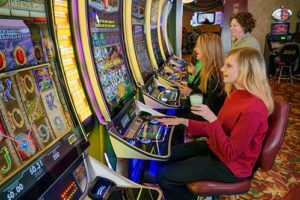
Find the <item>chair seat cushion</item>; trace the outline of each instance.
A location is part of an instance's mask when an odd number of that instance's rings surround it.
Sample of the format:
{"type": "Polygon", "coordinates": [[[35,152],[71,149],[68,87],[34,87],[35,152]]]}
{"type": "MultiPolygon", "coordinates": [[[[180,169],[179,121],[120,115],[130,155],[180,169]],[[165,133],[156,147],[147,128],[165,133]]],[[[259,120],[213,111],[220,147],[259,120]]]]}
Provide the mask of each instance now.
{"type": "Polygon", "coordinates": [[[275,63],[278,65],[284,65],[285,63],[279,60],[278,59],[275,63]]]}
{"type": "Polygon", "coordinates": [[[187,184],[187,188],[191,191],[196,194],[203,195],[208,195],[227,194],[235,194],[244,193],[248,191],[250,189],[251,185],[251,180],[243,180],[245,181],[234,183],[227,183],[212,181],[200,181],[194,182],[187,184]]]}

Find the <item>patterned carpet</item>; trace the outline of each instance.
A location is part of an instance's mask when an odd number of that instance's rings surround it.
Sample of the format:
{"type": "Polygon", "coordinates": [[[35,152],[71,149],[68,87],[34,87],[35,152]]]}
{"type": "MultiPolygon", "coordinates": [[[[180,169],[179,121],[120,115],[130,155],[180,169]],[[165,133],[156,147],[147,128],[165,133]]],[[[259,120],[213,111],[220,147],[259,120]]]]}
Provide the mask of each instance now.
{"type": "MultiPolygon", "coordinates": [[[[269,80],[272,87],[274,95],[281,96],[290,103],[290,112],[288,128],[282,145],[278,155],[272,168],[269,172],[257,171],[250,190],[247,194],[238,196],[237,199],[246,200],[254,199],[265,200],[274,200],[281,199],[291,190],[298,184],[300,184],[300,81],[295,80],[293,84],[289,83],[289,80],[285,80],[278,84],[277,83],[277,79],[269,80]]],[[[226,200],[231,198],[228,196],[223,196],[222,200],[226,200]]],[[[300,198],[300,191],[297,191],[299,195],[295,200],[300,198]]]]}

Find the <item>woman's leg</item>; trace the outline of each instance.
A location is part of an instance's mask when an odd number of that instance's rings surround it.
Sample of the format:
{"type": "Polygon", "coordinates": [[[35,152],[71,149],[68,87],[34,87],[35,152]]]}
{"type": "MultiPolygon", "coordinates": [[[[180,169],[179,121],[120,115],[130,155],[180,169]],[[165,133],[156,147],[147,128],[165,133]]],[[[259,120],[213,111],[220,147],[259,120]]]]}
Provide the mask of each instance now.
{"type": "Polygon", "coordinates": [[[161,162],[159,163],[163,165],[164,165],[179,161],[188,159],[189,158],[197,156],[201,154],[208,154],[209,150],[207,146],[206,142],[201,141],[197,141],[195,142],[185,143],[177,145],[172,147],[171,151],[171,155],[169,159],[167,161],[161,162]]]}
{"type": "MultiPolygon", "coordinates": [[[[159,185],[162,189],[164,193],[166,200],[178,199],[183,200],[188,200],[197,199],[197,196],[193,194],[186,188],[186,184],[194,181],[207,180],[213,180],[227,182],[235,182],[243,180],[241,178],[236,178],[224,164],[209,150],[208,145],[204,142],[199,142],[198,141],[199,145],[191,144],[193,148],[189,149],[188,144],[184,147],[182,153],[179,148],[176,149],[176,153],[180,152],[181,155],[177,156],[174,155],[172,159],[170,164],[165,165],[160,168],[157,179],[159,185]],[[191,155],[195,154],[198,156],[190,157],[185,159],[183,154],[187,152],[191,155]],[[191,149],[195,148],[193,154],[191,149]]],[[[180,147],[181,145],[175,146],[180,147]]]]}

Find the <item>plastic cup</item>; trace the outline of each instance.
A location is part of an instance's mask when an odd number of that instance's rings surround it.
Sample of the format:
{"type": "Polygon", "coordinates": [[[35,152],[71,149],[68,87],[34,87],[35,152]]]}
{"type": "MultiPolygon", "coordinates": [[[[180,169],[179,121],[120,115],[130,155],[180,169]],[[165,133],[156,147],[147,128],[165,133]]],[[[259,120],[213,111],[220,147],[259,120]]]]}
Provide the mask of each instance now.
{"type": "Polygon", "coordinates": [[[190,100],[191,106],[200,106],[203,102],[203,95],[201,94],[194,94],[190,95],[190,100]]]}

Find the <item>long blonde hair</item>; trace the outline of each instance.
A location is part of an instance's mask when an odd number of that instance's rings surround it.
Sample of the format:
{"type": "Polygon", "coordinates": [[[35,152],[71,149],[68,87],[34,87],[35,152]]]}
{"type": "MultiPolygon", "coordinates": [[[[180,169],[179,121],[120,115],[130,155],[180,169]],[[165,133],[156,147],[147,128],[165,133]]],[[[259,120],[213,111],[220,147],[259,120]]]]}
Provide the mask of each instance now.
{"type": "MultiPolygon", "coordinates": [[[[271,89],[266,75],[266,67],[264,59],[259,51],[253,48],[239,48],[241,49],[236,49],[228,53],[228,57],[232,55],[237,55],[237,61],[238,65],[239,73],[236,83],[237,84],[245,89],[250,93],[257,97],[263,101],[270,115],[274,109],[274,102],[271,89]]],[[[229,94],[233,88],[233,84],[225,84],[225,91],[229,94]]]]}
{"type": "Polygon", "coordinates": [[[203,58],[201,58],[202,66],[200,74],[201,79],[199,87],[202,92],[205,93],[207,92],[207,88],[209,79],[213,75],[215,76],[217,80],[217,84],[215,88],[216,90],[218,87],[223,88],[222,74],[220,69],[223,65],[223,49],[221,40],[220,36],[211,33],[207,33],[207,34],[200,35],[197,39],[195,47],[200,49],[203,58]]]}

